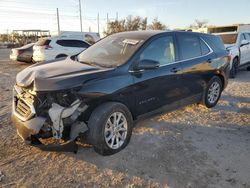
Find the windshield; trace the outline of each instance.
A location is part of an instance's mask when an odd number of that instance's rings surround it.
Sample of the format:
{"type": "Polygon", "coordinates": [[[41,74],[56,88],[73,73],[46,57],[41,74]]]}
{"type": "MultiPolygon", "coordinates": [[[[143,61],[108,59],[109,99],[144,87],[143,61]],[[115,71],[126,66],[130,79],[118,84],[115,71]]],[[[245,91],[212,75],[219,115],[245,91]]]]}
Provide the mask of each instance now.
{"type": "Polygon", "coordinates": [[[237,34],[225,34],[221,35],[217,35],[220,36],[224,44],[235,44],[237,39],[237,34]]]}
{"type": "Polygon", "coordinates": [[[79,62],[104,67],[116,67],[121,65],[125,63],[134,53],[141,45],[144,41],[137,39],[132,39],[114,35],[113,36],[109,36],[101,40],[88,48],[80,54],[79,54],[78,58],[77,58],[79,62]]]}

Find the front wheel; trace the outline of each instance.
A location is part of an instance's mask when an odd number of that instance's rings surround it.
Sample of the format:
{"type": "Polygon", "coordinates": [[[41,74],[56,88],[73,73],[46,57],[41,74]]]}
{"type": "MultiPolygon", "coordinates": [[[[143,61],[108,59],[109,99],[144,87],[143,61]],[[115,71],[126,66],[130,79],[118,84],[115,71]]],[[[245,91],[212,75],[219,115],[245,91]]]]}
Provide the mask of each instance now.
{"type": "Polygon", "coordinates": [[[101,105],[94,110],[91,115],[88,123],[89,131],[87,136],[90,143],[93,145],[96,152],[102,155],[110,155],[118,152],[127,146],[130,140],[132,132],[133,123],[132,116],[130,112],[125,105],[120,103],[110,102],[101,105]]]}
{"type": "Polygon", "coordinates": [[[221,79],[217,76],[214,76],[209,82],[205,91],[203,98],[203,103],[207,108],[211,108],[215,106],[217,103],[221,95],[222,91],[222,83],[221,79]]]}

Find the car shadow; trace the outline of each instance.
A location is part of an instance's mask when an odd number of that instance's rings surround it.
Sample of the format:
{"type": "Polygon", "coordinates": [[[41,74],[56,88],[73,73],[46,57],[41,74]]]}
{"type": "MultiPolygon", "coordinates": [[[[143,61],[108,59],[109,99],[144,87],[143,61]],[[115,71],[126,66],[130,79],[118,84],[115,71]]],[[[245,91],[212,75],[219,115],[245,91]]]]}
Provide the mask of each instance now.
{"type": "MultiPolygon", "coordinates": [[[[100,169],[110,169],[116,172],[124,173],[131,177],[138,176],[143,179],[146,180],[156,181],[163,185],[166,184],[175,187],[185,187],[188,181],[192,185],[197,185],[200,187],[206,186],[210,183],[215,183],[220,181],[219,161],[210,156],[208,152],[215,153],[219,151],[218,147],[223,143],[225,145],[225,140],[215,139],[215,137],[221,138],[226,137],[237,140],[237,138],[248,139],[250,134],[250,127],[240,127],[231,123],[229,127],[219,126],[206,127],[199,125],[178,124],[166,122],[162,120],[156,123],[156,119],[148,119],[139,122],[133,132],[130,144],[123,150],[115,155],[107,156],[102,156],[96,153],[91,146],[84,146],[80,147],[78,154],[73,156],[75,159],[93,164],[100,169]],[[213,147],[206,151],[206,149],[202,150],[203,144],[206,145],[209,140],[213,140],[213,147]]],[[[240,156],[233,159],[234,161],[240,160],[240,156]]]]}

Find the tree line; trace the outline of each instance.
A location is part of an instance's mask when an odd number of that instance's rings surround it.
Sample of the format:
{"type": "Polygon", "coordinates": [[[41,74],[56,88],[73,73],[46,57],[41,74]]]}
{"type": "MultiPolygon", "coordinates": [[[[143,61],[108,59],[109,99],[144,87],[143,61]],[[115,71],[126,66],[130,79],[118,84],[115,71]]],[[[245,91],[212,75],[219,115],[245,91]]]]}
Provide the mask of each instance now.
{"type": "Polygon", "coordinates": [[[130,15],[126,19],[118,20],[113,21],[108,23],[107,28],[104,32],[105,35],[109,35],[115,33],[126,31],[146,30],[166,30],[168,27],[164,24],[159,21],[157,17],[153,19],[152,23],[148,24],[148,20],[147,17],[143,18],[144,17],[136,16],[134,17],[130,15]]]}

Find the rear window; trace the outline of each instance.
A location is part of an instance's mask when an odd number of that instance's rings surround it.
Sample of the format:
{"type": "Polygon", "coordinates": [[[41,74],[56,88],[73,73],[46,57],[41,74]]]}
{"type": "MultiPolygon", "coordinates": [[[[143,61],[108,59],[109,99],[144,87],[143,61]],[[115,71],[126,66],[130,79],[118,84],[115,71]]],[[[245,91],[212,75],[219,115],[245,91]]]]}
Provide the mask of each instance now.
{"type": "Polygon", "coordinates": [[[90,45],[87,43],[83,41],[77,40],[57,40],[56,44],[57,43],[59,45],[66,47],[73,47],[84,48],[88,48],[90,45]]]}
{"type": "Polygon", "coordinates": [[[42,39],[38,40],[38,42],[36,44],[36,46],[42,46],[49,45],[51,41],[52,40],[46,39],[42,39]]]}
{"type": "Polygon", "coordinates": [[[220,36],[224,44],[235,44],[236,43],[238,34],[224,34],[220,35],[217,36],[220,36]]]}

